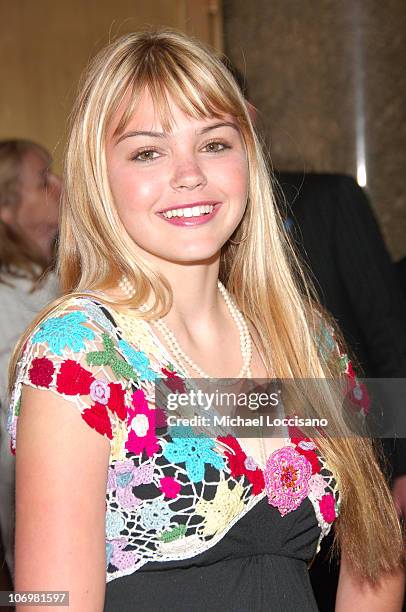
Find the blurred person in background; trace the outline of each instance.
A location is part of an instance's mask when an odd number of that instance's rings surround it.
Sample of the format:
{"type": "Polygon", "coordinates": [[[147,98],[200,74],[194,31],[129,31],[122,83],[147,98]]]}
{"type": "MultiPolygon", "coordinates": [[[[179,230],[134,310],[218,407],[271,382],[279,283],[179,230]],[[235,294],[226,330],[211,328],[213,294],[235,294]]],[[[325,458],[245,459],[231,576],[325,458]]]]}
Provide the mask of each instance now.
{"type": "Polygon", "coordinates": [[[58,228],[59,202],[61,191],[61,179],[51,171],[52,159],[50,153],[39,144],[25,139],[0,140],[0,364],[0,527],[4,553],[0,561],[0,571],[7,574],[7,568],[4,564],[4,556],[11,575],[13,569],[14,512],[14,457],[10,454],[6,426],[8,404],[7,389],[7,375],[9,358],[20,335],[41,308],[57,294],[56,277],[52,270],[54,250],[58,228]]]}

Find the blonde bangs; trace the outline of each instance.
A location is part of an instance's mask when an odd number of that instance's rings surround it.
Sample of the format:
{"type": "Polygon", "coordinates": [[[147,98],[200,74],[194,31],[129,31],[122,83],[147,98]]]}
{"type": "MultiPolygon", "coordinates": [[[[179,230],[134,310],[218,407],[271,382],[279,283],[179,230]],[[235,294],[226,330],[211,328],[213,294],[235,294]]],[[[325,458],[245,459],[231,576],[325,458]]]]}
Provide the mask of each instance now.
{"type": "Polygon", "coordinates": [[[148,56],[141,65],[133,59],[129,68],[129,76],[125,90],[120,97],[124,99],[129,92],[127,105],[115,131],[117,136],[125,130],[138,105],[140,98],[145,90],[149,91],[153,102],[155,112],[164,130],[170,133],[174,122],[170,106],[169,99],[176,100],[177,107],[188,116],[197,119],[220,118],[226,114],[232,115],[241,127],[247,127],[247,115],[244,100],[234,82],[228,79],[224,79],[224,75],[220,60],[218,60],[218,66],[206,66],[203,70],[201,58],[197,57],[192,62],[190,57],[182,63],[174,60],[170,53],[167,51],[148,56]],[[240,110],[237,114],[236,108],[240,110]]]}

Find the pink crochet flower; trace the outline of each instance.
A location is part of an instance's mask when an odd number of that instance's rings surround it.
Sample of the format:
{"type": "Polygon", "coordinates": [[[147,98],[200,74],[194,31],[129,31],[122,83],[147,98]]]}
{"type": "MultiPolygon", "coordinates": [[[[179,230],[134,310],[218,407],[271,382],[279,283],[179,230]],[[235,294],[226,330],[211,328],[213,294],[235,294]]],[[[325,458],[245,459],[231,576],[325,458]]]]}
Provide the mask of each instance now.
{"type": "Polygon", "coordinates": [[[298,452],[293,447],[287,446],[273,452],[268,459],[264,471],[265,489],[268,496],[268,501],[270,505],[277,507],[282,516],[298,508],[302,501],[307,497],[309,490],[309,480],[312,474],[312,466],[305,456],[298,452]]]}
{"type": "Polygon", "coordinates": [[[174,479],[175,478],[169,477],[165,477],[160,480],[160,490],[164,493],[165,497],[175,499],[178,495],[181,488],[181,484],[174,479]]]}
{"type": "Polygon", "coordinates": [[[319,502],[320,511],[323,517],[326,522],[331,523],[335,520],[336,516],[335,509],[335,502],[334,498],[332,494],[325,494],[319,502]]]}
{"type": "Polygon", "coordinates": [[[140,454],[145,450],[149,458],[158,451],[159,447],[155,431],[155,421],[156,415],[154,409],[149,409],[144,393],[140,388],[132,395],[132,404],[134,409],[129,408],[128,411],[127,423],[130,427],[130,431],[128,437],[125,447],[128,451],[136,454],[140,454]]]}
{"type": "Polygon", "coordinates": [[[128,541],[124,538],[119,538],[106,541],[106,557],[107,567],[110,563],[120,570],[133,569],[135,565],[140,559],[134,551],[128,551],[122,550],[128,545],[128,541]]]}
{"type": "Polygon", "coordinates": [[[309,481],[309,485],[310,491],[315,499],[319,500],[323,496],[326,487],[326,483],[323,477],[319,474],[313,474],[309,481]]]}
{"type": "Polygon", "coordinates": [[[90,396],[94,401],[99,403],[103,405],[107,404],[110,397],[110,388],[108,382],[104,380],[98,379],[92,382],[90,386],[90,396]]]}

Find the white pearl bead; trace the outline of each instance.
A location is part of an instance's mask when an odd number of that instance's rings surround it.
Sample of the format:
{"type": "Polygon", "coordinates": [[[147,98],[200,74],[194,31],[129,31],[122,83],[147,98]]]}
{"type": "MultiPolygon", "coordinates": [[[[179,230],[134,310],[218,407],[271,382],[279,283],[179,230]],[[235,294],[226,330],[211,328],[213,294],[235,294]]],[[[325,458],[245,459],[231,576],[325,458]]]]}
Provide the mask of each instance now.
{"type": "MultiPolygon", "coordinates": [[[[246,321],[222,283],[218,281],[218,288],[224,299],[231,316],[236,324],[240,337],[240,346],[242,355],[243,363],[237,378],[242,378],[246,373],[248,377],[252,377],[250,365],[252,354],[252,347],[250,333],[246,321]]],[[[184,353],[179,344],[174,334],[160,318],[152,322],[162,334],[167,343],[180,366],[184,361],[194,370],[200,374],[202,378],[210,378],[189,356],[184,353]]],[[[119,286],[125,294],[132,298],[135,294],[135,289],[129,280],[124,275],[119,282],[119,286]]],[[[142,305],[140,308],[143,312],[147,309],[146,305],[142,305]]],[[[182,367],[187,376],[188,374],[186,368],[182,367]]]]}

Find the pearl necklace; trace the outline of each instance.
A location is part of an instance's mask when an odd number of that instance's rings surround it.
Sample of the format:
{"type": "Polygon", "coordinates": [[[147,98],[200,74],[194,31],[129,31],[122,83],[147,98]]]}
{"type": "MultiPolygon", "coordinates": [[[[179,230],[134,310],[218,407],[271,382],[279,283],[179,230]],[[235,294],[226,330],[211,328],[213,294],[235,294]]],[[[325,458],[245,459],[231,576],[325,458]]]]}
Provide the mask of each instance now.
{"type": "MultiPolygon", "coordinates": [[[[234,384],[235,380],[245,376],[251,379],[252,375],[250,367],[252,355],[252,346],[250,333],[246,321],[222,283],[218,279],[217,286],[224,299],[229,311],[237,326],[240,336],[240,347],[243,360],[243,364],[236,378],[227,384],[234,384]]],[[[179,364],[186,363],[203,378],[212,378],[201,369],[183,350],[179,344],[175,336],[162,319],[152,320],[152,322],[162,334],[166,342],[179,364]]],[[[123,292],[131,298],[135,295],[135,290],[132,284],[127,277],[123,276],[119,282],[119,286],[123,292]]],[[[144,312],[148,309],[145,304],[139,308],[144,312]]],[[[186,368],[183,368],[187,377],[189,377],[186,368]]]]}

